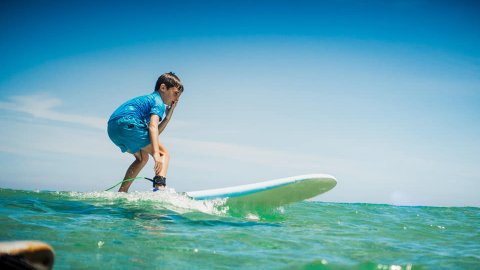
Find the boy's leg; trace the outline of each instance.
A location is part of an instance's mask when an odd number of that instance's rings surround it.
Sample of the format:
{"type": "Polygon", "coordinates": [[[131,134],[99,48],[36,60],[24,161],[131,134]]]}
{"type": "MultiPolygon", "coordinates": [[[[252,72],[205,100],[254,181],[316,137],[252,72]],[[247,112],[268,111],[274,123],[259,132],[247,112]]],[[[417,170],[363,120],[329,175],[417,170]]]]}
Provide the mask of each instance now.
{"type": "MultiPolygon", "coordinates": [[[[140,150],[134,154],[135,160],[129,167],[125,175],[124,180],[136,177],[146,164],[148,161],[148,154],[145,150],[140,150]]],[[[132,181],[127,181],[129,182],[124,182],[119,189],[119,192],[128,192],[129,187],[132,183],[132,181]]]]}
{"type": "MultiPolygon", "coordinates": [[[[161,169],[160,176],[166,177],[167,172],[169,164],[170,158],[169,152],[167,150],[160,142],[159,144],[159,151],[162,158],[162,163],[163,165],[161,169]]],[[[153,156],[153,149],[151,144],[150,144],[145,147],[142,150],[153,156]]]]}
{"type": "Polygon", "coordinates": [[[163,162],[163,166],[161,169],[160,175],[164,177],[166,177],[168,169],[170,159],[170,155],[166,148],[165,148],[163,144],[159,143],[159,148],[163,162]]]}

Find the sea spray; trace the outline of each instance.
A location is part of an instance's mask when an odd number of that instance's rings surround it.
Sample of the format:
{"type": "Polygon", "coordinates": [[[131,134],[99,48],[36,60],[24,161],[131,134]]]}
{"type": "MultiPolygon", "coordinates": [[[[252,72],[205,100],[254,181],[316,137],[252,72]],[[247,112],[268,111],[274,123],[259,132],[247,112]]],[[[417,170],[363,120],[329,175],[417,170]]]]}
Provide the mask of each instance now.
{"type": "Polygon", "coordinates": [[[108,204],[116,202],[128,205],[136,204],[140,206],[143,202],[146,207],[152,207],[161,210],[170,210],[180,214],[183,214],[193,212],[199,212],[214,215],[225,215],[228,209],[229,208],[224,207],[226,199],[207,200],[201,201],[195,200],[182,193],[177,193],[173,188],[169,188],[155,192],[140,192],[136,191],[128,193],[116,192],[109,192],[105,191],[99,192],[70,192],[62,194],[73,199],[86,199],[108,204]]]}

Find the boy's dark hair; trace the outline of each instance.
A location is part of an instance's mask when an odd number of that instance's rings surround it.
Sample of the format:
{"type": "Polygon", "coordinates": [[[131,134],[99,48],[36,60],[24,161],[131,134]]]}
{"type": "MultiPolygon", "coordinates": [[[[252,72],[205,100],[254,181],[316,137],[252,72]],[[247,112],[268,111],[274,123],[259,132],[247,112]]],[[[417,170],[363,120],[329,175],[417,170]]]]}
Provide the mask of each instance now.
{"type": "Polygon", "coordinates": [[[181,81],[176,74],[172,72],[168,72],[161,75],[158,79],[156,83],[155,88],[154,90],[157,91],[159,90],[161,84],[166,84],[164,85],[168,88],[166,89],[173,87],[177,87],[179,91],[183,92],[184,88],[181,82],[181,81]]]}

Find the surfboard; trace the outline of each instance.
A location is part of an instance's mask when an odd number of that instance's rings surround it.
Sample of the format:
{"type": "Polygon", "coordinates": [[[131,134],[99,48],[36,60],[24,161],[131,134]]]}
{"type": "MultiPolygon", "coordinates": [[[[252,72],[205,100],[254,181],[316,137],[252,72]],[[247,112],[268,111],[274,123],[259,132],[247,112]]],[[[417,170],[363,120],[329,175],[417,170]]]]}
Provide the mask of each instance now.
{"type": "Polygon", "coordinates": [[[266,181],[250,184],[236,186],[223,188],[186,192],[186,195],[197,200],[207,200],[228,198],[227,205],[237,207],[274,206],[280,206],[306,200],[314,197],[333,189],[337,183],[336,178],[327,174],[309,174],[266,181]]]}

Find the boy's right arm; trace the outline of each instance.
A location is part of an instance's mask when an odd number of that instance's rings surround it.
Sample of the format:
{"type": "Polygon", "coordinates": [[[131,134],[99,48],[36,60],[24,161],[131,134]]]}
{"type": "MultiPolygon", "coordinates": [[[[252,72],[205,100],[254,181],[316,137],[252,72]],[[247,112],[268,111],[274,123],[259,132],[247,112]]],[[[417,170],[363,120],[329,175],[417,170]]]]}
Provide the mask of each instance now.
{"type": "Polygon", "coordinates": [[[160,151],[158,138],[159,134],[159,128],[158,130],[159,122],[159,116],[154,114],[153,113],[150,117],[149,131],[149,135],[152,147],[152,156],[154,159],[155,164],[154,167],[155,173],[156,175],[160,175],[161,170],[163,166],[163,160],[162,160],[160,151]]]}

